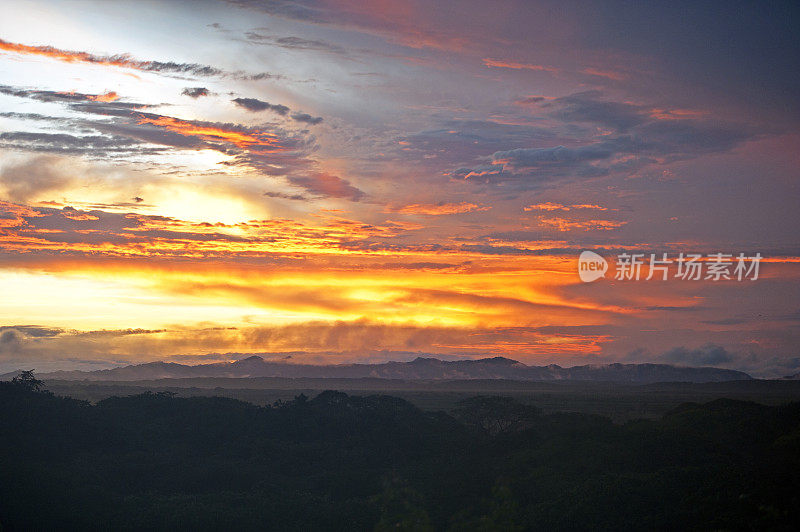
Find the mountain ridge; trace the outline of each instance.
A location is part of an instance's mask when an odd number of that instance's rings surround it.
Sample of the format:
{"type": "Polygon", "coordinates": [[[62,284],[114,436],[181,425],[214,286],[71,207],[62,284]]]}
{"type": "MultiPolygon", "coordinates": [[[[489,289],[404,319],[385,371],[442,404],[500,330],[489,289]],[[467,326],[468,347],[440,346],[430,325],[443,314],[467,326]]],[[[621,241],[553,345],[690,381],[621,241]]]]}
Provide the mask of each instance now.
{"type": "MultiPolygon", "coordinates": [[[[420,356],[408,362],[392,361],[372,364],[362,363],[327,365],[297,364],[280,361],[267,361],[256,354],[231,362],[221,362],[193,365],[159,361],[102,370],[84,371],[58,371],[38,374],[41,379],[89,381],[131,381],[167,378],[217,377],[236,378],[265,377],[300,378],[372,378],[414,380],[451,380],[500,379],[530,381],[594,381],[640,383],[671,382],[718,382],[753,379],[750,375],[741,371],[709,367],[686,367],[652,363],[632,364],[615,363],[607,364],[591,364],[567,367],[552,364],[545,366],[530,366],[516,360],[500,357],[450,361],[420,356]]],[[[10,378],[19,371],[0,375],[0,379],[10,378]]]]}

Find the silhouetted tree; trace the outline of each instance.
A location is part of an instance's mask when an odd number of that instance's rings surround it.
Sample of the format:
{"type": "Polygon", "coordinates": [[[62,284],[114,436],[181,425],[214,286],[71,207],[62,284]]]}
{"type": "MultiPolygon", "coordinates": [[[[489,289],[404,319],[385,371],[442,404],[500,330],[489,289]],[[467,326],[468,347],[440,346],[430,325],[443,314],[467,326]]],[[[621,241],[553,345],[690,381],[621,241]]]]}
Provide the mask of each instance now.
{"type": "Polygon", "coordinates": [[[12,384],[20,387],[28,391],[39,392],[44,390],[44,382],[36,378],[32,369],[27,371],[23,371],[12,379],[12,384]]]}

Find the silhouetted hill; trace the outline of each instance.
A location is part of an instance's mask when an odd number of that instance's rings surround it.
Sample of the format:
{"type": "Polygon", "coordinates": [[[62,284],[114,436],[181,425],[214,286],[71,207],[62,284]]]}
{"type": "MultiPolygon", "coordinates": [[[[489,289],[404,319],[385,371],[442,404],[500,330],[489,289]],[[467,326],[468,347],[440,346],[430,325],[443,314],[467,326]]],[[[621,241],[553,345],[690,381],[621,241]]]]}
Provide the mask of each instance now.
{"type": "Polygon", "coordinates": [[[328,390],[312,398],[302,395],[264,407],[222,397],[179,398],[164,392],[103,399],[95,404],[56,396],[40,388],[41,383],[31,376],[0,385],[0,530],[185,530],[300,531],[421,530],[795,530],[800,518],[800,402],[774,406],[727,399],[678,406],[659,419],[616,424],[601,416],[575,413],[543,413],[539,408],[502,397],[479,396],[463,400],[451,413],[422,411],[402,399],[380,395],[356,396],[328,390]]]}
{"type": "Polygon", "coordinates": [[[557,365],[529,366],[517,361],[501,357],[467,360],[445,361],[434,358],[419,357],[409,362],[391,362],[372,364],[317,365],[267,361],[257,355],[232,362],[192,365],[162,362],[155,362],[97,371],[63,371],[39,374],[43,379],[106,381],[128,381],[179,378],[213,377],[222,378],[276,377],[291,378],[367,378],[417,380],[500,379],[531,381],[557,381],[561,380],[642,383],[669,382],[719,382],[752,379],[749,375],[740,371],[707,367],[679,367],[662,364],[629,364],[585,365],[566,368],[557,365]]]}

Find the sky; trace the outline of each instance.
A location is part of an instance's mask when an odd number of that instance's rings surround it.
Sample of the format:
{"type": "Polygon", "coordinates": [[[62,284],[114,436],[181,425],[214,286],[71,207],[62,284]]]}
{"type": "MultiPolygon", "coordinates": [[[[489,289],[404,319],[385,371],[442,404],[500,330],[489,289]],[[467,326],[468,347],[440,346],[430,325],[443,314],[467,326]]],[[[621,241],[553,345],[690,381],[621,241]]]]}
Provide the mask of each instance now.
{"type": "Polygon", "coordinates": [[[431,356],[447,360],[502,356],[530,364],[662,363],[739,369],[764,378],[800,373],[800,38],[800,8],[793,2],[420,2],[335,0],[50,2],[6,0],[0,11],[0,371],[104,368],[158,360],[198,363],[234,360],[250,354],[297,363],[377,362],[431,356]],[[604,276],[590,283],[580,279],[578,257],[591,250],[609,263],[604,276]],[[700,279],[678,275],[688,255],[699,255],[700,279]],[[642,276],[625,275],[625,256],[641,256],[642,276]],[[667,258],[668,267],[647,280],[651,260],[667,258]],[[713,276],[714,263],[724,263],[726,276],[713,276]],[[737,277],[739,261],[750,269],[737,277]]]}

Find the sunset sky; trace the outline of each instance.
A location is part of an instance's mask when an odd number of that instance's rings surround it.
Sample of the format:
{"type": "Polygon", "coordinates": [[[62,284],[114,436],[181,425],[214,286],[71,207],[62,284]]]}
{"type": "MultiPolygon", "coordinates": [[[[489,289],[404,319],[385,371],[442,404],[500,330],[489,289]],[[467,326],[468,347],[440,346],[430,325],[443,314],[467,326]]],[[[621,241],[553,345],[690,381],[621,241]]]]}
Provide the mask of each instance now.
{"type": "Polygon", "coordinates": [[[331,363],[402,360],[431,355],[446,359],[504,356],[530,364],[647,362],[728,367],[768,378],[800,372],[800,14],[795,2],[417,2],[332,0],[193,2],[5,2],[0,12],[0,370],[97,369],[154,360],[194,363],[230,360],[252,353],[293,362],[331,363]],[[757,280],[614,280],[615,258],[623,253],[763,255],[757,280]],[[577,261],[582,250],[593,250],[611,262],[606,277],[589,284],[579,280],[577,261]]]}

